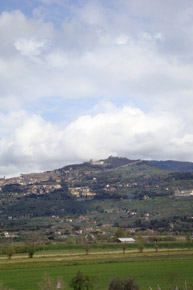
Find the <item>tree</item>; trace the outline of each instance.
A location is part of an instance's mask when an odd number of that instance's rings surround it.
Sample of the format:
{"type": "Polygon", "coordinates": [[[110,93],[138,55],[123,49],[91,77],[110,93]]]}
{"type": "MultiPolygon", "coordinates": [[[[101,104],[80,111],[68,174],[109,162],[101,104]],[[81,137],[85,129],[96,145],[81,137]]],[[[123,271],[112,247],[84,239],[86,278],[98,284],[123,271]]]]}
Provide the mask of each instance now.
{"type": "Polygon", "coordinates": [[[8,257],[8,259],[11,259],[12,257],[15,253],[15,248],[13,246],[9,246],[8,248],[7,246],[6,253],[8,257]]]}
{"type": "Polygon", "coordinates": [[[126,248],[126,244],[125,243],[121,243],[121,247],[123,252],[123,254],[125,254],[126,248]]]}
{"type": "Polygon", "coordinates": [[[154,245],[155,251],[158,252],[158,250],[159,246],[157,242],[155,242],[154,245]]]}
{"type": "Polygon", "coordinates": [[[26,233],[27,237],[27,243],[31,245],[34,245],[39,243],[44,239],[44,235],[43,237],[42,234],[38,231],[31,231],[26,233]]]}
{"type": "Polygon", "coordinates": [[[70,286],[75,290],[80,290],[84,288],[84,284],[85,278],[84,274],[83,274],[79,271],[78,271],[75,277],[73,277],[70,283],[70,286]]]}
{"type": "Polygon", "coordinates": [[[93,236],[90,234],[88,234],[87,239],[89,243],[93,242],[93,236]]]}
{"type": "Polygon", "coordinates": [[[88,255],[89,249],[90,247],[87,241],[86,241],[84,245],[84,250],[85,248],[86,255],[88,255]]]}
{"type": "Polygon", "coordinates": [[[139,235],[138,236],[138,249],[140,253],[142,253],[144,249],[145,240],[144,240],[143,236],[139,235]]]}
{"type": "Polygon", "coordinates": [[[137,246],[139,251],[141,253],[142,253],[144,249],[144,244],[140,242],[140,244],[139,242],[137,246]]]}
{"type": "Polygon", "coordinates": [[[85,280],[85,289],[87,290],[95,288],[94,287],[94,281],[95,281],[94,277],[93,277],[86,275],[85,280]]]}
{"type": "Polygon", "coordinates": [[[109,288],[107,289],[112,290],[139,290],[139,287],[138,286],[131,277],[127,277],[127,278],[122,280],[118,278],[114,278],[110,281],[109,288]]]}
{"type": "Polygon", "coordinates": [[[28,253],[28,257],[31,258],[33,258],[34,252],[35,254],[36,249],[34,245],[29,245],[27,249],[28,253]]]}
{"type": "Polygon", "coordinates": [[[5,193],[11,193],[9,192],[17,193],[22,192],[22,186],[20,184],[16,183],[17,184],[7,184],[2,187],[2,192],[5,193]]]}
{"type": "Polygon", "coordinates": [[[187,232],[186,235],[186,240],[188,243],[191,239],[191,235],[190,232],[187,232]]]}
{"type": "Polygon", "coordinates": [[[118,228],[117,231],[116,231],[114,236],[115,240],[119,238],[121,238],[125,237],[125,233],[123,228],[118,228]]]}
{"type": "Polygon", "coordinates": [[[94,277],[90,276],[84,274],[79,271],[78,271],[75,277],[72,278],[70,284],[70,288],[71,286],[74,290],[78,290],[87,289],[85,290],[93,289],[94,287],[94,281],[95,281],[94,277]]]}

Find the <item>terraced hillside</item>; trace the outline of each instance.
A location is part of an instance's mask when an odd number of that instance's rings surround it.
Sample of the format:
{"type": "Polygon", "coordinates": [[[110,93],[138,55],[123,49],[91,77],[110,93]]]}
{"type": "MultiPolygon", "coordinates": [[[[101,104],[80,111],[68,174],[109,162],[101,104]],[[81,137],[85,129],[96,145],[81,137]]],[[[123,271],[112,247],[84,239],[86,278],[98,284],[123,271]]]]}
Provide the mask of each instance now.
{"type": "Polygon", "coordinates": [[[2,230],[15,232],[21,234],[23,230],[39,231],[48,236],[56,237],[59,232],[64,238],[72,233],[76,235],[87,230],[88,234],[100,233],[100,231],[110,237],[114,228],[121,227],[129,229],[132,231],[142,230],[175,232],[188,231],[192,230],[193,212],[192,192],[193,186],[193,172],[185,172],[164,170],[147,161],[137,160],[130,160],[126,158],[110,157],[107,159],[95,162],[91,161],[80,164],[70,165],[53,171],[23,175],[19,177],[8,179],[1,179],[0,206],[1,215],[0,220],[2,230]]]}

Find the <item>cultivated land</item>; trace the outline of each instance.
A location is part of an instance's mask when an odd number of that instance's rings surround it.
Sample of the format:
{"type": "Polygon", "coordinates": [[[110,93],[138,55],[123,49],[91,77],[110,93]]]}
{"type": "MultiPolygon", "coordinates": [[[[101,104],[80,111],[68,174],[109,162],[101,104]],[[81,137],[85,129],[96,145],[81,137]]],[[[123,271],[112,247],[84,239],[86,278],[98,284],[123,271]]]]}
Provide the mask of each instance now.
{"type": "Polygon", "coordinates": [[[35,254],[34,258],[30,259],[25,255],[17,254],[10,261],[4,256],[0,256],[0,280],[6,285],[16,290],[34,290],[38,289],[38,284],[46,273],[57,280],[59,277],[63,279],[66,285],[66,289],[70,289],[69,284],[72,277],[76,275],[77,271],[96,277],[95,285],[102,289],[108,289],[109,281],[114,277],[118,277],[123,278],[129,276],[133,277],[139,285],[142,290],[148,289],[148,285],[151,285],[152,289],[156,289],[158,283],[162,289],[168,289],[170,285],[174,285],[177,283],[179,287],[184,284],[185,279],[189,286],[193,285],[193,249],[171,249],[173,246],[171,242],[170,249],[161,249],[157,252],[153,249],[146,249],[143,253],[139,253],[136,249],[131,250],[127,250],[125,254],[120,250],[112,249],[109,245],[109,249],[97,252],[90,251],[88,255],[75,249],[67,250],[47,251],[45,252],[41,251],[35,254]]]}
{"type": "Polygon", "coordinates": [[[46,273],[57,280],[60,276],[64,281],[68,290],[70,281],[79,270],[85,274],[96,277],[95,283],[99,290],[108,289],[109,281],[115,277],[125,278],[129,275],[136,280],[142,290],[147,289],[149,284],[155,290],[158,283],[162,290],[168,289],[176,284],[180,287],[187,281],[189,288],[193,285],[193,244],[192,240],[193,224],[193,164],[169,161],[163,163],[112,157],[95,162],[91,161],[82,164],[72,165],[49,172],[28,174],[9,179],[0,178],[0,280],[7,286],[17,290],[38,290],[38,284],[46,273]],[[132,237],[138,240],[136,244],[127,245],[126,250],[114,241],[121,237],[132,237]],[[16,253],[9,261],[5,254],[13,250],[12,245],[16,253]],[[35,253],[33,258],[28,258],[30,246],[32,251],[35,246],[35,253]]]}

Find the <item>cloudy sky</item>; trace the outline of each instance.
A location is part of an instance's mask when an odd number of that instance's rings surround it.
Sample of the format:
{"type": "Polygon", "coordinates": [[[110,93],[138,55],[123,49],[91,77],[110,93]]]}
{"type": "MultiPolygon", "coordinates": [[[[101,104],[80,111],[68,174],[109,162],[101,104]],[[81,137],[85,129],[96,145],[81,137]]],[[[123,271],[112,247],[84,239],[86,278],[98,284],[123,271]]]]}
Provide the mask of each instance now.
{"type": "Polygon", "coordinates": [[[193,0],[187,0],[80,0],[1,0],[0,5],[0,176],[14,176],[22,173],[43,171],[58,168],[70,163],[101,159],[110,156],[123,156],[133,159],[181,160],[193,162],[193,0]]]}

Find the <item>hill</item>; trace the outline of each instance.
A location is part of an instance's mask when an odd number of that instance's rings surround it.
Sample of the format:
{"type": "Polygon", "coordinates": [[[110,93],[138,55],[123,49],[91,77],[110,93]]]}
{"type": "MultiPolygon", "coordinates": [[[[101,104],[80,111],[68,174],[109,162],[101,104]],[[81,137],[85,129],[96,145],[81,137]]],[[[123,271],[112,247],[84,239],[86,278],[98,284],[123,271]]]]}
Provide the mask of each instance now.
{"type": "MultiPolygon", "coordinates": [[[[38,231],[47,236],[53,236],[55,239],[59,232],[62,237],[68,237],[69,233],[76,235],[100,232],[108,232],[117,227],[129,228],[133,231],[156,231],[179,232],[189,231],[192,227],[192,214],[193,204],[192,200],[193,184],[193,172],[188,172],[172,171],[161,169],[164,163],[155,161],[131,160],[124,158],[112,156],[106,159],[97,161],[91,161],[80,164],[69,165],[62,168],[47,172],[26,174],[19,177],[0,180],[0,222],[2,231],[12,231],[17,232],[19,236],[23,233],[29,231],[38,231]]],[[[171,162],[169,169],[172,166],[176,168],[185,168],[185,165],[171,162]]],[[[164,166],[169,163],[167,161],[164,166]]]]}
{"type": "Polygon", "coordinates": [[[185,172],[193,172],[193,163],[191,162],[187,162],[175,161],[170,160],[166,161],[149,161],[149,163],[161,169],[166,170],[174,171],[185,172]]]}

